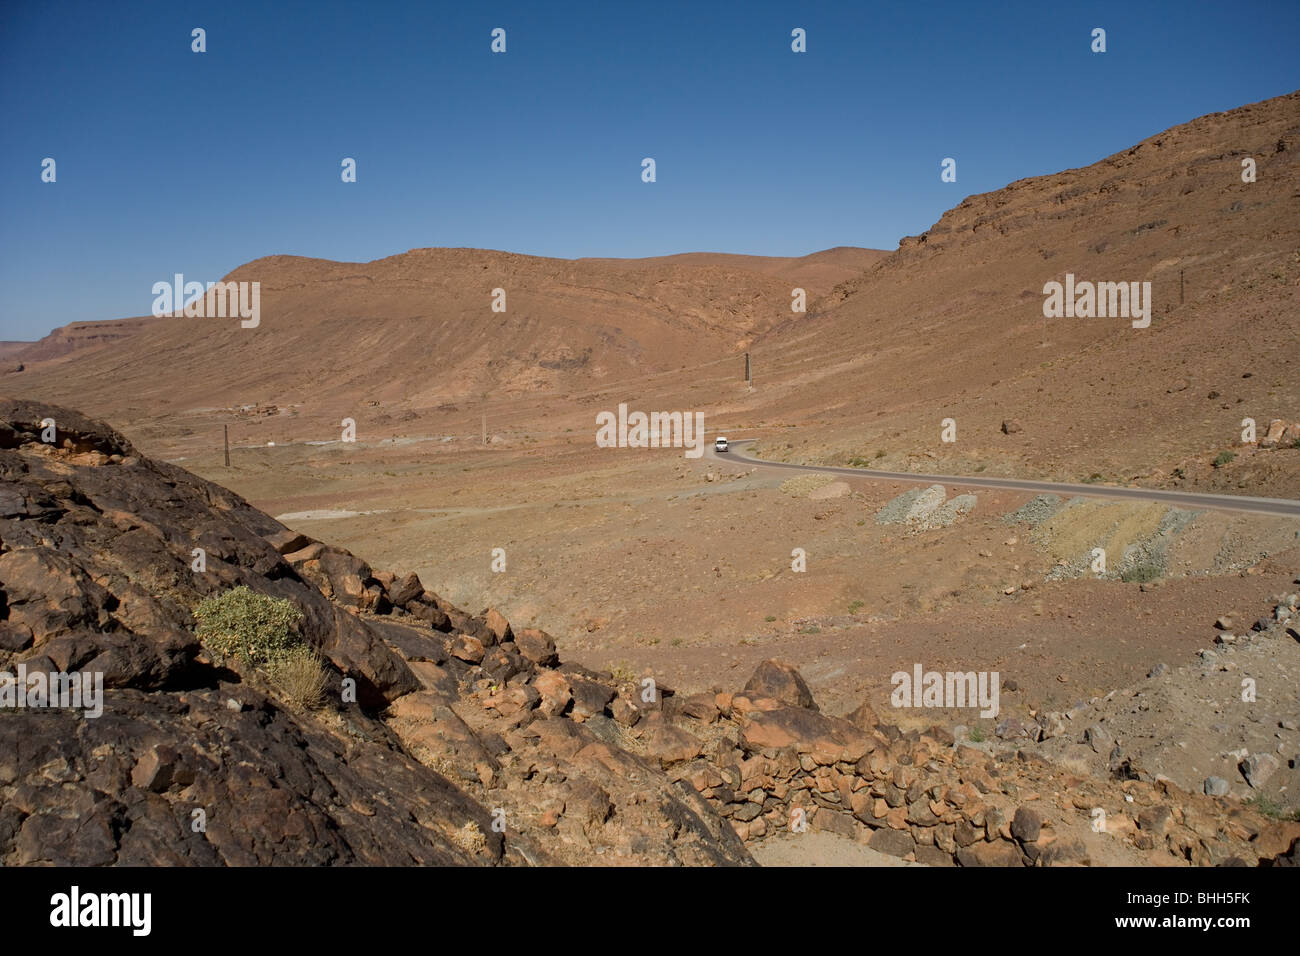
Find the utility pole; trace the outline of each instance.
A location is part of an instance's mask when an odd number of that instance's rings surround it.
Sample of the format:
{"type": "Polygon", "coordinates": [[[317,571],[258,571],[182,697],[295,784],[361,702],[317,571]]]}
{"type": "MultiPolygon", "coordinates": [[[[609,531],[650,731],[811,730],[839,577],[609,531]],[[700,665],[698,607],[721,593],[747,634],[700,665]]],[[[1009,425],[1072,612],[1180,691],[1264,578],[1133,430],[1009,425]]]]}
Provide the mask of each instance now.
{"type": "Polygon", "coordinates": [[[484,446],[486,446],[487,442],[486,417],[486,413],[482,413],[482,435],[481,439],[484,446]]]}
{"type": "Polygon", "coordinates": [[[1184,270],[1180,269],[1180,305],[1184,304],[1184,270]]]}
{"type": "Polygon", "coordinates": [[[745,356],[745,380],[746,384],[752,387],[752,373],[750,353],[746,351],[745,356]]]}
{"type": "Polygon", "coordinates": [[[224,452],[225,466],[230,467],[229,435],[228,432],[228,424],[223,426],[224,434],[224,452]]]}

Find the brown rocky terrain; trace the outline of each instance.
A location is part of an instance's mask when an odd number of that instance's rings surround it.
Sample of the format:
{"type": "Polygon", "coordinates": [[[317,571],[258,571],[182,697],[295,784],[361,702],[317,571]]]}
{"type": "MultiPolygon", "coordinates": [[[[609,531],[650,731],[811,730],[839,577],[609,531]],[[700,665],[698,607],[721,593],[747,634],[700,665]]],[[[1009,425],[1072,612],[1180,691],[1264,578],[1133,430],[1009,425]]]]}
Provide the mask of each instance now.
{"type": "Polygon", "coordinates": [[[791,260],[695,253],[644,260],[553,260],[478,250],[421,249],[369,263],[337,263],[275,255],[240,267],[226,278],[263,282],[262,323],[256,330],[210,319],[119,320],[97,334],[84,322],[14,355],[27,367],[0,376],[2,389],[75,405],[132,425],[150,453],[194,454],[192,436],[210,437],[241,405],[274,404],[280,411],[262,440],[329,439],[344,416],[388,436],[475,434],[484,413],[492,430],[551,440],[590,423],[594,411],[630,397],[649,407],[701,409],[711,422],[762,437],[763,454],[833,463],[868,459],[884,469],[1098,481],[1288,497],[1300,495],[1295,439],[1256,455],[1241,441],[1242,419],[1297,421],[1294,318],[1300,270],[1299,92],[1178,125],[1090,166],[1026,180],[963,200],[928,230],[889,253],[839,248],[791,260]],[[1128,318],[1043,319],[1044,284],[1070,273],[1087,282],[1151,282],[1154,314],[1150,329],[1133,329],[1128,318]],[[791,289],[800,283],[809,293],[807,314],[791,313],[791,289]],[[754,389],[741,382],[745,349],[754,356],[754,389]],[[508,291],[507,313],[490,311],[494,287],[508,291]],[[939,441],[944,418],[957,422],[957,441],[939,441]],[[1242,182],[1242,159],[1256,161],[1256,182],[1242,182]],[[148,332],[117,339],[126,325],[148,332]],[[1226,451],[1237,459],[1211,466],[1226,451]]]}
{"type": "Polygon", "coordinates": [[[773,454],[840,461],[884,451],[879,468],[949,473],[987,473],[1180,487],[1209,487],[1245,494],[1300,497],[1300,467],[1294,453],[1235,463],[1222,471],[1193,467],[1241,445],[1241,419],[1295,421],[1300,394],[1295,366],[1300,248],[1300,92],[1177,125],[1091,166],[1015,182],[1000,190],[966,198],[923,234],[903,239],[899,250],[835,291],[814,317],[774,329],[752,346],[766,394],[750,403],[750,419],[800,423],[798,442],[773,454]],[[1070,273],[1084,281],[1150,281],[1154,306],[1151,328],[1135,330],[1125,318],[1043,318],[1044,284],[1070,273]],[[940,442],[940,421],[951,416],[957,423],[957,442],[940,442]],[[1242,182],[1242,159],[1255,159],[1257,180],[1242,182]],[[1000,428],[1009,419],[1021,427],[1009,435],[1000,428]]]}
{"type": "Polygon", "coordinates": [[[581,700],[601,710],[599,684],[560,669],[545,634],[524,631],[516,638],[496,613],[474,618],[424,590],[415,577],[373,576],[365,562],[288,531],[229,492],[175,467],[141,458],[122,436],[65,408],[10,402],[0,408],[0,466],[4,478],[0,525],[0,667],[5,671],[103,673],[106,701],[98,718],[65,709],[0,711],[0,858],[7,864],[531,864],[587,861],[589,851],[625,862],[711,864],[750,862],[741,844],[694,793],[673,787],[656,766],[606,744],[536,689],[591,688],[581,700]],[[290,601],[304,614],[303,636],[328,661],[333,704],[308,713],[289,710],[254,675],[227,671],[194,638],[192,610],[202,597],[241,585],[290,601]],[[471,704],[473,728],[457,714],[486,686],[499,687],[516,712],[553,718],[502,737],[474,719],[483,709],[471,704]],[[524,825],[546,797],[563,808],[563,820],[546,828],[524,825]],[[344,677],[357,681],[357,704],[340,704],[344,677]],[[43,418],[59,423],[56,442],[40,441],[43,418]],[[206,571],[192,572],[192,549],[206,549],[206,571]],[[505,807],[506,835],[492,825],[496,808],[505,807]],[[196,809],[204,813],[204,830],[191,827],[196,809]]]}
{"type": "MultiPolygon", "coordinates": [[[[108,688],[102,714],[7,708],[0,716],[0,859],[7,864],[464,864],[631,863],[732,864],[753,862],[745,847],[775,833],[831,833],[895,858],[934,865],[1069,865],[1118,862],[1207,865],[1287,862],[1300,825],[1276,823],[1234,800],[1187,792],[1128,763],[1123,774],[1093,774],[1079,762],[1047,760],[1032,742],[1063,736],[1049,714],[1008,746],[974,746],[940,726],[904,731],[863,703],[844,718],[825,715],[796,668],[777,661],[761,662],[743,689],[679,695],[654,681],[561,663],[551,636],[535,628],[515,628],[496,610],[470,615],[425,589],[416,575],[373,571],[362,559],[288,530],[229,492],[174,466],[143,459],[123,436],[66,408],[11,401],[0,408],[0,665],[8,672],[100,672],[108,688]],[[289,601],[303,612],[303,636],[325,660],[333,689],[356,680],[356,703],[332,689],[316,706],[296,706],[250,670],[221,665],[194,634],[194,610],[204,596],[240,586],[289,601]],[[193,571],[194,548],[206,551],[206,569],[193,571]],[[42,440],[44,419],[59,428],[52,441],[42,440]]],[[[1285,625],[1293,608],[1282,608],[1262,629],[1285,625]]],[[[1102,732],[1095,724],[1085,734],[1095,752],[1102,732]]]]}
{"type": "MultiPolygon", "coordinates": [[[[904,820],[892,860],[962,863],[953,813],[1008,862],[1042,859],[939,792],[971,786],[1008,821],[1023,805],[1064,848],[1052,861],[1153,863],[1270,859],[1286,849],[1285,818],[1295,817],[1295,596],[1300,575],[1300,526],[1295,519],[944,485],[937,510],[907,520],[925,486],[863,478],[790,482],[787,473],[679,450],[602,449],[594,446],[594,415],[626,401],[634,408],[704,412],[708,433],[756,438],[766,457],[923,473],[979,474],[1300,498],[1300,394],[1295,373],[1300,93],[1204,117],[1089,166],[970,197],[892,254],[844,248],[786,260],[695,253],[652,260],[545,260],[477,250],[417,250],[368,264],[270,256],[229,277],[264,280],[262,324],[123,319],[129,339],[89,328],[7,354],[0,391],[82,408],[132,436],[133,453],[103,462],[40,447],[27,404],[6,451],[25,510],[7,516],[0,559],[32,575],[24,595],[51,588],[52,552],[113,597],[69,587],[80,628],[102,597],[105,618],[91,645],[126,655],[132,676],[119,691],[173,750],[188,706],[215,723],[202,752],[214,760],[251,730],[226,702],[277,717],[259,772],[314,787],[295,770],[305,742],[317,769],[350,802],[301,804],[318,822],[351,804],[350,755],[393,763],[466,810],[441,816],[408,793],[384,797],[452,841],[468,820],[488,839],[485,861],[748,862],[706,811],[731,821],[758,860],[809,862],[788,817],[802,808],[819,843],[849,855],[870,847],[897,809],[897,766],[925,767],[925,798],[938,820],[904,820]],[[194,647],[192,610],[198,600],[241,583],[312,607],[305,635],[329,660],[335,685],[348,672],[371,687],[361,707],[299,712],[252,675],[233,674],[194,647]],[[873,743],[804,715],[792,716],[796,754],[819,738],[853,745],[832,762],[791,771],[789,755],[743,736],[770,704],[725,703],[766,660],[791,661],[826,716],[866,705],[878,722],[846,719],[873,743]],[[964,710],[889,713],[890,674],[917,663],[943,670],[998,670],[1007,682],[998,718],[964,710]],[[1148,329],[1121,319],[1042,319],[1043,283],[1079,279],[1152,281],[1156,311],[1148,329]],[[208,582],[187,570],[195,536],[210,524],[240,544],[208,582]],[[675,689],[643,714],[639,680],[675,689]],[[790,287],[809,290],[809,314],[791,315],[790,287]],[[1091,832],[1089,813],[1124,819],[1109,834],[1091,832]],[[482,828],[497,808],[506,812],[504,840],[482,828]],[[509,311],[489,311],[491,288],[507,288],[509,311]],[[1258,160],[1257,183],[1242,183],[1241,158],[1258,160]],[[413,606],[401,583],[415,572],[422,596],[413,606]],[[539,628],[545,664],[523,654],[539,628]],[[122,556],[102,524],[126,527],[122,556]],[[744,350],[754,357],[754,387],[742,382],[744,350]],[[940,421],[956,421],[957,442],[940,442],[940,421]],[[1241,701],[1241,679],[1259,682],[1259,698],[1241,701]],[[341,441],[341,418],[357,422],[357,441],[341,441]],[[1109,553],[1109,569],[1089,569],[1095,547],[1109,553]],[[147,558],[129,550],[159,529],[147,558]],[[383,672],[412,673],[384,692],[383,672]],[[806,551],[806,572],[792,569],[792,550],[806,551]],[[1254,442],[1243,440],[1241,422],[1257,423],[1254,442]]],[[[338,860],[379,860],[368,826],[388,825],[340,815],[338,860]]],[[[29,644],[11,654],[70,635],[39,617],[29,644]]],[[[189,771],[153,794],[176,811],[189,771]]],[[[6,635],[35,601],[7,596],[6,635]]],[[[116,751],[129,775],[145,749],[116,751]]]]}
{"type": "Polygon", "coordinates": [[[815,297],[879,256],[872,250],[839,249],[795,259],[699,254],[643,260],[560,260],[473,249],[420,249],[368,263],[338,263],[292,256],[271,256],[245,264],[221,280],[260,282],[262,321],[256,329],[241,329],[238,321],[167,316],[68,325],[7,359],[28,366],[11,383],[31,395],[38,381],[52,384],[51,399],[72,400],[101,414],[151,420],[172,436],[183,434],[176,419],[195,415],[213,421],[213,405],[272,404],[319,419],[356,415],[358,407],[395,405],[402,421],[462,419],[489,397],[561,395],[575,389],[693,366],[704,354],[732,352],[790,312],[790,284],[801,281],[815,297]],[[493,311],[494,289],[505,289],[505,312],[493,311]]]}

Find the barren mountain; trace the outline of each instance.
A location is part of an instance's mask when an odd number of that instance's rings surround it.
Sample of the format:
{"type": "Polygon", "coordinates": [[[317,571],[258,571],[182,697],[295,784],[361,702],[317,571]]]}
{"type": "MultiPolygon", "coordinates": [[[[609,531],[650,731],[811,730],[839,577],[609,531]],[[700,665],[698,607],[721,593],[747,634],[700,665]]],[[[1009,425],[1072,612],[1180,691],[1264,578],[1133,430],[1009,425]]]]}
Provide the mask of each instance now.
{"type": "Polygon", "coordinates": [[[703,409],[715,426],[774,437],[773,427],[799,426],[797,437],[759,445],[764,454],[838,463],[860,458],[888,469],[1142,483],[1263,495],[1300,495],[1296,450],[1284,441],[1264,455],[1242,442],[1243,419],[1253,419],[1261,438],[1273,419],[1295,421],[1300,389],[1294,367],[1300,255],[1300,92],[1179,125],[1088,167],[1025,180],[962,201],[930,229],[888,254],[844,247],[790,260],[702,253],[643,260],[556,260],[466,249],[422,249],[361,265],[277,256],[250,262],[226,278],[262,282],[262,324],[247,331],[231,320],[174,318],[79,325],[16,355],[27,370],[0,375],[0,389],[71,403],[141,426],[140,440],[159,453],[189,452],[187,432],[214,433],[244,405],[272,410],[264,440],[328,439],[347,416],[367,430],[409,436],[475,431],[480,414],[534,437],[587,426],[593,412],[629,399],[650,407],[703,409]],[[1044,318],[1044,287],[1068,276],[1084,283],[1151,283],[1151,325],[1136,329],[1130,316],[1044,318]],[[797,283],[809,292],[808,314],[791,313],[791,290],[797,283]],[[741,383],[745,350],[754,354],[754,389],[741,383]],[[105,343],[39,362],[87,339],[105,343]],[[492,312],[493,289],[506,292],[506,312],[492,312]],[[954,420],[956,442],[940,441],[943,420],[954,420]],[[148,334],[111,340],[135,322],[148,334]],[[1242,182],[1246,159],[1254,162],[1254,182],[1242,182]],[[1237,460],[1211,466],[1226,451],[1237,460]]]}
{"type": "Polygon", "coordinates": [[[12,385],[78,402],[101,412],[148,414],[165,403],[187,407],[267,402],[352,415],[363,401],[400,402],[406,411],[418,414],[487,397],[531,396],[688,367],[713,354],[728,354],[790,314],[791,287],[801,281],[812,296],[827,290],[879,253],[842,248],[798,259],[696,255],[645,260],[558,260],[471,249],[420,249],[368,263],[342,263],[274,255],[241,266],[222,280],[260,282],[262,319],[257,329],[243,329],[237,320],[177,317],[133,319],[66,326],[11,358],[28,363],[63,358],[23,373],[12,385]],[[496,289],[504,290],[503,310],[493,311],[496,289]]]}
{"type": "Polygon", "coordinates": [[[887,251],[852,247],[836,247],[800,257],[765,257],[720,253],[687,253],[661,257],[637,259],[583,259],[578,261],[633,268],[655,265],[674,265],[717,268],[758,273],[775,277],[806,290],[810,299],[823,295],[841,283],[855,277],[888,255],[887,251]]]}
{"type": "Polygon", "coordinates": [[[1300,401],[1297,306],[1300,283],[1300,92],[1179,125],[1085,168],[1019,181],[1003,189],[966,198],[922,235],[903,239],[899,250],[836,289],[823,313],[775,328],[752,346],[762,387],[738,417],[802,425],[792,457],[867,458],[884,451],[880,466],[963,474],[987,468],[990,473],[1179,484],[1173,469],[1181,467],[1189,482],[1241,493],[1300,495],[1300,469],[1294,453],[1232,466],[1220,475],[1196,466],[1241,443],[1242,419],[1251,417],[1263,431],[1271,419],[1295,420],[1300,401]],[[1130,317],[1044,318],[1045,283],[1065,281],[1068,273],[1078,282],[1151,282],[1151,327],[1134,328],[1130,317]],[[941,421],[952,417],[957,441],[941,443],[941,421]],[[1255,182],[1243,182],[1245,159],[1254,161],[1255,182]]]}

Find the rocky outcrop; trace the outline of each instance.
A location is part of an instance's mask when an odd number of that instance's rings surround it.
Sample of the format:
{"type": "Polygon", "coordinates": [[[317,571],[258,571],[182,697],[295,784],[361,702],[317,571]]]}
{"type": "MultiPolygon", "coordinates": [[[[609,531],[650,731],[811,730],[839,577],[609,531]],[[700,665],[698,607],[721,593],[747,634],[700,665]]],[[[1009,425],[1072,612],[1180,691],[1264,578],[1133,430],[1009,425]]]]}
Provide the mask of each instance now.
{"type": "Polygon", "coordinates": [[[781,689],[798,676],[785,665],[767,660],[741,694],[718,693],[713,713],[695,706],[669,707],[683,738],[696,741],[696,757],[686,747],[665,762],[669,775],[690,782],[748,843],[782,831],[825,830],[906,860],[941,866],[1029,866],[1090,865],[1114,847],[1158,865],[1234,865],[1252,863],[1288,865],[1288,851],[1300,825],[1272,821],[1240,802],[1184,792],[1166,778],[1140,780],[1082,775],[1024,745],[978,747],[959,743],[944,727],[908,732],[881,722],[866,704],[842,720],[818,712],[810,694],[804,703],[747,695],[763,687],[781,689]]]}
{"type": "Polygon", "coordinates": [[[424,588],[416,575],[378,572],[352,554],[291,532],[232,493],[172,465],[144,459],[121,434],[66,408],[3,400],[0,416],[0,681],[19,672],[102,674],[102,715],[69,708],[0,707],[0,864],[542,864],[547,863],[752,864],[738,837],[693,789],[670,781],[657,758],[620,747],[609,708],[617,693],[608,677],[559,663],[551,637],[529,628],[516,635],[501,614],[464,612],[424,588]],[[318,651],[328,675],[325,705],[297,709],[256,673],[217,662],[194,634],[198,602],[241,585],[299,609],[301,638],[318,651]]]}

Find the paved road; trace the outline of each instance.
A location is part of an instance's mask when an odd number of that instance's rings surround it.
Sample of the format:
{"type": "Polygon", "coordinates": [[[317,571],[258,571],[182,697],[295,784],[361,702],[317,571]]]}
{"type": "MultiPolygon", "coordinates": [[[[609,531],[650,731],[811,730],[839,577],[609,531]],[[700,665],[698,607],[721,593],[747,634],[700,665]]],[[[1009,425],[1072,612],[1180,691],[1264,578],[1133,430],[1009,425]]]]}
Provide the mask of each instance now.
{"type": "Polygon", "coordinates": [[[755,439],[730,441],[730,452],[720,454],[714,451],[711,442],[706,446],[707,456],[721,463],[729,460],[763,467],[830,474],[860,478],[869,478],[930,484],[939,483],[961,487],[992,488],[1056,494],[1065,497],[1076,495],[1097,498],[1151,501],[1187,509],[1202,509],[1257,513],[1300,518],[1300,501],[1295,500],[1195,493],[1118,487],[1092,484],[1070,484],[991,477],[971,477],[888,472],[854,468],[796,464],[758,459],[743,454],[739,446],[751,445],[755,439]]]}

